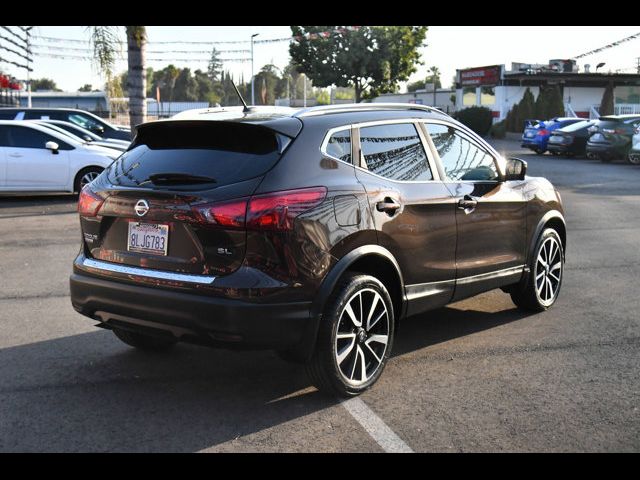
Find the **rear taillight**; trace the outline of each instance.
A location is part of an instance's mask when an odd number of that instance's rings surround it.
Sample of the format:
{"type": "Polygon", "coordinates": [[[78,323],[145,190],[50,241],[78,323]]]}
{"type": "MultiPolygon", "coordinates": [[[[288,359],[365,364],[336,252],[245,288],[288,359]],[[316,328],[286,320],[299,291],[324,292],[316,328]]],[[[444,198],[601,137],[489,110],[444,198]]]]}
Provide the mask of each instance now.
{"type": "Polygon", "coordinates": [[[194,206],[192,208],[197,218],[201,223],[215,225],[228,228],[244,228],[245,224],[245,220],[248,198],[244,198],[231,201],[194,206]]]}
{"type": "Polygon", "coordinates": [[[625,134],[625,129],[619,128],[613,129],[609,129],[603,128],[602,131],[603,133],[612,134],[625,134]]]}
{"type": "Polygon", "coordinates": [[[102,205],[105,200],[99,196],[94,192],[86,185],[81,191],[79,196],[78,205],[78,211],[81,216],[90,217],[96,216],[98,211],[102,205]]]}
{"type": "Polygon", "coordinates": [[[538,137],[539,136],[543,136],[549,134],[549,130],[543,129],[542,129],[537,132],[538,137]]]}
{"type": "Polygon", "coordinates": [[[325,199],[327,192],[326,187],[312,187],[301,189],[275,192],[253,196],[249,199],[245,198],[231,201],[192,206],[195,216],[200,223],[228,228],[245,228],[255,230],[265,230],[286,231],[292,229],[295,218],[304,212],[316,207],[325,199]]]}
{"type": "Polygon", "coordinates": [[[326,187],[313,187],[302,189],[276,192],[254,196],[250,200],[248,208],[246,222],[247,228],[262,230],[292,230],[293,222],[298,215],[319,205],[325,199],[327,191],[326,187]]]}

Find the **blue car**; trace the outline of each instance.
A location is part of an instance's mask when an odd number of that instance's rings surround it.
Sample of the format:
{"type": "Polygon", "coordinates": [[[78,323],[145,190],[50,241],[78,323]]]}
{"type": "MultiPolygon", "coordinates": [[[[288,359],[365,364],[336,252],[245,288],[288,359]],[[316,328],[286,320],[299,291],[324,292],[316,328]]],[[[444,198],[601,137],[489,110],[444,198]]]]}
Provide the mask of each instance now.
{"type": "Polygon", "coordinates": [[[548,121],[532,120],[525,120],[525,128],[522,137],[522,142],[521,146],[532,150],[538,154],[543,154],[547,149],[547,144],[552,132],[557,129],[564,127],[583,120],[582,118],[572,117],[556,117],[548,121]]]}

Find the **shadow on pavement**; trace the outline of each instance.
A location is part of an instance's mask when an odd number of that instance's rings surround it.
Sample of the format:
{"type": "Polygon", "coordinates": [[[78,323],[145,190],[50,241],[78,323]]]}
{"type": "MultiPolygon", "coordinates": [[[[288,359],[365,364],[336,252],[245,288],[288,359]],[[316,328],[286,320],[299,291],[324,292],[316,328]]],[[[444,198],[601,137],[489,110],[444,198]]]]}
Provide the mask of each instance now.
{"type": "MultiPolygon", "coordinates": [[[[0,451],[161,451],[194,452],[300,418],[337,404],[337,400],[319,393],[311,387],[302,366],[284,363],[271,351],[243,352],[210,349],[180,344],[173,351],[163,354],[142,353],[124,346],[108,331],[96,331],[0,350],[0,451]]],[[[396,340],[394,356],[400,355],[454,338],[464,336],[523,318],[516,309],[493,313],[443,308],[424,316],[408,319],[402,325],[396,340]]]]}

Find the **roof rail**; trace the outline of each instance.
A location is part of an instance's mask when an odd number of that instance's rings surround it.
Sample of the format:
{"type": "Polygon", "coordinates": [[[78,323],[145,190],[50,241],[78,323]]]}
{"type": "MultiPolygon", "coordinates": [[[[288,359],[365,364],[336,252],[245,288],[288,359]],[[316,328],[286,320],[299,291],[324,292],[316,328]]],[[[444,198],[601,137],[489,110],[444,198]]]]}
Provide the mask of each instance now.
{"type": "Polygon", "coordinates": [[[376,110],[386,109],[391,110],[419,110],[440,113],[447,116],[445,112],[434,107],[419,104],[401,103],[387,103],[382,102],[378,103],[359,103],[343,104],[325,105],[305,108],[300,110],[292,116],[297,117],[304,117],[334,113],[355,111],[376,110]]]}

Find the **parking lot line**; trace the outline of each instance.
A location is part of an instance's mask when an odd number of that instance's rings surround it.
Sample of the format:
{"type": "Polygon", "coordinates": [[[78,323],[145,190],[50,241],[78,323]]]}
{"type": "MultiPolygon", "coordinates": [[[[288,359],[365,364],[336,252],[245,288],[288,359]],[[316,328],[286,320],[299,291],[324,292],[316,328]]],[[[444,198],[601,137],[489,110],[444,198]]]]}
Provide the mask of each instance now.
{"type": "Polygon", "coordinates": [[[344,407],[378,444],[385,452],[392,453],[414,453],[412,449],[375,414],[361,399],[356,397],[348,400],[342,400],[341,402],[344,407]]]}

